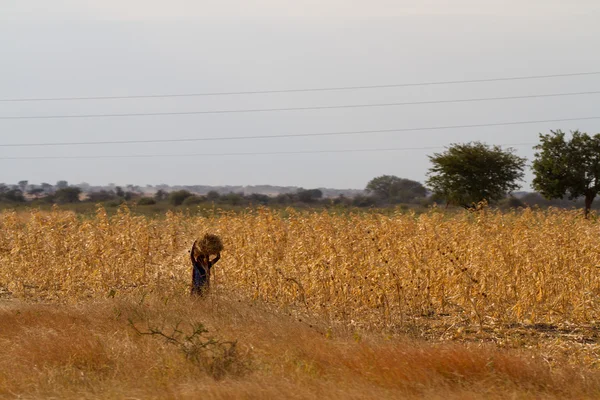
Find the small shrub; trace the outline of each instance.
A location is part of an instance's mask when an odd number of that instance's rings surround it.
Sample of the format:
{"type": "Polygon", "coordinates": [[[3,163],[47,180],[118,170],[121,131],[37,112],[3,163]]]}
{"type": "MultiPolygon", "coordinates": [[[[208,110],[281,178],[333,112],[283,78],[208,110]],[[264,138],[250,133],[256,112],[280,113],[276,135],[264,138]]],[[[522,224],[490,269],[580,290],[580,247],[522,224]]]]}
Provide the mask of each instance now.
{"type": "Polygon", "coordinates": [[[122,199],[118,199],[120,200],[113,200],[105,202],[104,205],[107,207],[113,208],[118,207],[126,201],[122,199]]]}
{"type": "Polygon", "coordinates": [[[182,203],[183,206],[194,206],[203,203],[205,200],[205,198],[201,196],[197,196],[194,195],[187,197],[182,203]]]}
{"type": "Polygon", "coordinates": [[[142,197],[137,203],[137,204],[142,206],[145,205],[152,205],[156,204],[156,203],[155,199],[148,197],[142,197]]]}
{"type": "Polygon", "coordinates": [[[186,333],[178,322],[171,330],[170,328],[171,333],[165,333],[165,328],[149,327],[147,331],[140,331],[130,318],[128,322],[138,335],[147,335],[161,338],[168,343],[178,347],[187,359],[200,367],[211,376],[217,380],[223,379],[226,375],[241,375],[247,368],[247,363],[240,355],[237,349],[237,341],[224,341],[205,335],[209,332],[202,323],[193,324],[186,333]]]}

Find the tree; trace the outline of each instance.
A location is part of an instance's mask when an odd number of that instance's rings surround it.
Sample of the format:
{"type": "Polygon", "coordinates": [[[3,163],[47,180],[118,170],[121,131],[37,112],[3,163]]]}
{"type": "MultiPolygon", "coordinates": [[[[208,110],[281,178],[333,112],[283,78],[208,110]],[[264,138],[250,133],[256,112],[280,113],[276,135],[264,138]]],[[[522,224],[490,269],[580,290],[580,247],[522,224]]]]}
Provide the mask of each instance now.
{"type": "Polygon", "coordinates": [[[154,195],[154,200],[157,202],[163,201],[167,199],[168,195],[169,194],[165,191],[161,189],[159,189],[154,195]]]}
{"type": "Polygon", "coordinates": [[[587,218],[592,204],[600,189],[600,133],[593,136],[577,131],[571,132],[572,136],[570,141],[566,140],[564,131],[558,130],[546,135],[540,134],[541,143],[534,147],[537,151],[532,167],[535,175],[532,183],[534,188],[548,199],[562,198],[566,195],[572,200],[583,196],[585,200],[585,207],[584,214],[587,218]]]}
{"type": "Polygon", "coordinates": [[[452,144],[444,153],[436,153],[429,157],[433,165],[429,170],[427,184],[436,196],[443,198],[447,204],[455,204],[468,206],[484,200],[490,202],[499,200],[521,186],[515,182],[523,179],[526,159],[516,156],[512,148],[505,150],[498,146],[492,146],[479,142],[472,142],[464,144],[452,144]]]}
{"type": "Polygon", "coordinates": [[[296,194],[298,198],[299,201],[305,203],[311,203],[320,199],[323,197],[323,192],[319,189],[311,189],[307,190],[303,189],[299,189],[296,194]]]}
{"type": "Polygon", "coordinates": [[[61,180],[56,183],[56,188],[59,189],[63,189],[68,187],[69,186],[67,181],[63,180],[61,180]]]}
{"type": "Polygon", "coordinates": [[[28,190],[27,193],[31,196],[35,198],[37,198],[39,197],[44,193],[44,189],[35,185],[31,185],[28,190]]]}
{"type": "Polygon", "coordinates": [[[240,205],[243,203],[244,199],[244,194],[242,193],[238,193],[230,192],[230,193],[223,195],[220,196],[219,201],[222,203],[224,203],[232,205],[240,205]]]}
{"type": "Polygon", "coordinates": [[[12,202],[25,202],[25,198],[24,198],[23,194],[19,188],[6,188],[5,186],[6,190],[2,189],[1,197],[6,200],[12,202]]]}
{"type": "Polygon", "coordinates": [[[25,193],[28,186],[28,181],[26,180],[22,180],[18,182],[19,189],[20,189],[22,193],[25,193]]]}
{"type": "Polygon", "coordinates": [[[53,193],[54,189],[54,188],[51,184],[44,182],[42,183],[41,184],[41,188],[43,189],[44,193],[48,194],[53,193]]]}
{"type": "Polygon", "coordinates": [[[74,203],[79,202],[79,196],[83,190],[77,187],[67,187],[57,190],[54,195],[54,199],[56,203],[74,203]]]}
{"type": "Polygon", "coordinates": [[[279,193],[275,198],[275,202],[278,204],[288,204],[293,203],[294,199],[294,194],[288,193],[279,193]]]}
{"type": "Polygon", "coordinates": [[[141,190],[140,186],[131,184],[127,184],[126,186],[127,190],[133,194],[136,194],[141,192],[141,190]]]}
{"type": "Polygon", "coordinates": [[[87,196],[89,201],[94,203],[107,201],[112,200],[113,200],[117,197],[114,191],[101,190],[97,192],[89,192],[87,196]]]}
{"type": "Polygon", "coordinates": [[[219,200],[220,196],[220,194],[216,191],[212,190],[207,193],[206,197],[208,201],[215,201],[219,200]]]}
{"type": "Polygon", "coordinates": [[[249,201],[253,204],[268,205],[271,200],[271,198],[267,195],[255,193],[253,193],[248,196],[247,197],[249,201]]]}
{"type": "Polygon", "coordinates": [[[418,198],[425,197],[427,194],[427,189],[419,182],[401,178],[391,175],[384,175],[372,179],[367,185],[365,191],[379,198],[388,202],[408,202],[418,198]]]}
{"type": "Polygon", "coordinates": [[[188,191],[184,190],[180,190],[178,191],[174,191],[169,194],[168,199],[171,204],[175,206],[178,206],[182,204],[186,198],[190,197],[193,194],[188,191]]]}

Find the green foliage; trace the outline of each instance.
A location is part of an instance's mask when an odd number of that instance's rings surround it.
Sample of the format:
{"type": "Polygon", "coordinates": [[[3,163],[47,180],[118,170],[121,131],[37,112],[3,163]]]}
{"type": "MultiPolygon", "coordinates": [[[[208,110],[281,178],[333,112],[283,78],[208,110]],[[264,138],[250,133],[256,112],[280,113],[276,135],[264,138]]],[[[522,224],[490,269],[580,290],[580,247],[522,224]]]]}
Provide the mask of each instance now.
{"type": "Polygon", "coordinates": [[[54,188],[51,184],[44,182],[42,182],[41,185],[40,185],[44,192],[45,193],[49,193],[53,192],[54,188]]]}
{"type": "Polygon", "coordinates": [[[43,188],[32,185],[28,191],[26,192],[30,195],[34,197],[38,197],[42,195],[44,193],[44,189],[43,188]]]}
{"type": "Polygon", "coordinates": [[[182,204],[187,197],[194,196],[189,191],[185,190],[178,190],[180,191],[175,191],[170,193],[168,197],[169,202],[174,206],[178,206],[182,204]]]}
{"type": "Polygon", "coordinates": [[[185,199],[182,203],[183,206],[194,206],[202,203],[207,199],[205,198],[206,197],[193,195],[186,198],[185,199]]]}
{"type": "Polygon", "coordinates": [[[137,204],[142,206],[145,205],[152,205],[156,204],[156,202],[154,198],[148,197],[141,197],[137,202],[137,204]]]}
{"type": "Polygon", "coordinates": [[[267,195],[255,193],[254,193],[247,196],[247,197],[250,202],[250,204],[257,205],[268,205],[272,199],[267,195]]]}
{"type": "Polygon", "coordinates": [[[444,199],[448,204],[469,205],[485,200],[489,202],[500,200],[521,186],[515,182],[523,179],[526,159],[515,155],[513,149],[504,150],[498,146],[490,146],[480,142],[471,142],[464,144],[452,144],[444,153],[437,153],[429,157],[433,165],[429,170],[427,184],[436,196],[444,199]]]}
{"type": "Polygon", "coordinates": [[[244,201],[244,194],[242,193],[236,193],[230,192],[230,193],[223,195],[221,195],[219,200],[221,202],[233,205],[241,205],[244,201]]]}
{"type": "Polygon", "coordinates": [[[125,200],[121,199],[117,199],[119,200],[113,200],[105,202],[104,205],[107,206],[105,207],[116,208],[123,204],[126,204],[125,200]]]}
{"type": "Polygon", "coordinates": [[[392,203],[409,202],[419,198],[424,198],[427,194],[427,189],[419,182],[390,175],[384,175],[372,179],[367,185],[365,190],[378,198],[392,203]]]}
{"type": "Polygon", "coordinates": [[[212,190],[207,193],[206,197],[208,201],[216,201],[220,198],[220,194],[216,191],[212,190]]]}
{"type": "MultiPolygon", "coordinates": [[[[133,199],[133,198],[138,196],[136,192],[130,191],[125,191],[119,186],[118,185],[115,189],[116,196],[127,201],[133,199]]],[[[131,187],[134,185],[129,185],[127,186],[131,187]]]]}
{"type": "Polygon", "coordinates": [[[26,201],[24,197],[23,193],[20,189],[16,188],[12,188],[10,189],[5,186],[3,186],[0,190],[0,198],[1,200],[5,200],[10,202],[21,203],[26,201]]]}
{"type": "Polygon", "coordinates": [[[168,197],[168,193],[161,189],[157,191],[154,196],[155,201],[158,202],[166,200],[168,197]]]}
{"type": "Polygon", "coordinates": [[[20,189],[22,193],[25,193],[28,186],[28,182],[27,180],[23,180],[18,182],[19,189],[20,189]]]}
{"type": "Polygon", "coordinates": [[[375,205],[375,200],[372,196],[356,195],[352,200],[352,205],[356,207],[370,207],[375,205]]]}
{"type": "Polygon", "coordinates": [[[298,201],[305,203],[311,203],[316,201],[322,198],[323,194],[321,190],[317,189],[311,189],[307,190],[303,189],[299,189],[296,194],[298,201]]]}
{"type": "Polygon", "coordinates": [[[79,202],[79,196],[82,192],[80,188],[76,187],[68,187],[57,190],[54,195],[54,202],[59,204],[70,203],[74,203],[79,202]]]}
{"type": "Polygon", "coordinates": [[[15,203],[25,202],[25,199],[21,190],[13,185],[14,186],[10,187],[0,182],[0,201],[17,202],[15,203]]]}
{"type": "Polygon", "coordinates": [[[114,191],[111,191],[101,190],[97,192],[90,192],[87,194],[88,200],[95,203],[102,202],[103,202],[116,199],[116,195],[114,191]]]}
{"type": "Polygon", "coordinates": [[[540,134],[541,143],[534,148],[539,151],[535,154],[535,159],[532,166],[535,176],[533,183],[533,187],[548,199],[562,198],[566,195],[571,199],[576,199],[580,197],[585,197],[585,214],[587,215],[594,199],[600,190],[600,134],[593,136],[577,131],[571,132],[572,136],[570,141],[566,140],[564,131],[558,130],[546,135],[540,134]]]}
{"type": "Polygon", "coordinates": [[[61,180],[56,183],[56,188],[59,189],[63,189],[68,187],[68,182],[63,180],[61,180]]]}

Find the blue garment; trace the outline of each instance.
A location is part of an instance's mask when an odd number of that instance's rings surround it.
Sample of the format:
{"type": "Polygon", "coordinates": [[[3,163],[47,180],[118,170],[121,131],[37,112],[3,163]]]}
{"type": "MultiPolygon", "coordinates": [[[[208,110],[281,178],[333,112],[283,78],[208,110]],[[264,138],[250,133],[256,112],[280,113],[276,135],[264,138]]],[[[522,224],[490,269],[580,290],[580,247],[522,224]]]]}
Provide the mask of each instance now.
{"type": "Polygon", "coordinates": [[[191,259],[193,267],[192,274],[192,284],[191,295],[203,295],[208,290],[210,282],[210,270],[215,263],[220,259],[220,254],[217,254],[216,258],[211,261],[208,255],[202,255],[196,259],[194,257],[194,247],[192,247],[191,254],[191,259]]]}

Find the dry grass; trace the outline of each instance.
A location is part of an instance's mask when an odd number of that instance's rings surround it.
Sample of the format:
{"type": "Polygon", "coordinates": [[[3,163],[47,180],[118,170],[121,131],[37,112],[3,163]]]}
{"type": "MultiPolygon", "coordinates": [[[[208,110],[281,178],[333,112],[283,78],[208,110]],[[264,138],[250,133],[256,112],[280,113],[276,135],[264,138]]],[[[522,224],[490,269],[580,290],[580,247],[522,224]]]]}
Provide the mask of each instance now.
{"type": "Polygon", "coordinates": [[[4,349],[0,356],[0,398],[227,398],[255,399],[283,398],[410,398],[417,397],[440,398],[591,398],[600,396],[600,373],[566,366],[552,368],[531,351],[501,351],[487,344],[434,344],[408,339],[387,340],[370,333],[359,339],[334,331],[329,336],[319,333],[322,325],[311,326],[262,307],[213,296],[206,300],[194,301],[186,297],[166,303],[159,298],[108,300],[64,306],[24,303],[13,301],[0,303],[0,346],[4,349]],[[203,365],[187,358],[180,348],[157,336],[139,336],[128,321],[132,320],[141,331],[157,326],[168,334],[177,323],[184,330],[187,322],[203,322],[209,331],[209,335],[219,340],[238,339],[238,349],[232,361],[218,377],[203,365]]]}
{"type": "Polygon", "coordinates": [[[241,214],[224,214],[206,218],[169,213],[161,220],[133,216],[124,209],[111,219],[100,208],[95,218],[82,219],[71,213],[58,211],[48,214],[33,212],[24,223],[17,213],[0,213],[0,286],[23,298],[50,298],[66,300],[106,297],[113,290],[117,295],[136,287],[160,293],[185,293],[190,279],[189,250],[197,232],[210,231],[221,236],[224,242],[223,260],[215,270],[217,284],[251,299],[265,301],[282,307],[299,306],[309,313],[327,318],[334,324],[364,328],[393,329],[405,326],[424,316],[452,316],[455,320],[485,327],[501,324],[586,324],[600,320],[600,224],[582,219],[577,212],[553,210],[546,212],[528,210],[517,215],[490,211],[448,217],[436,211],[418,217],[400,214],[390,217],[374,214],[335,216],[324,213],[301,214],[292,212],[288,219],[266,210],[241,214]]]}
{"type": "Polygon", "coordinates": [[[0,317],[0,348],[10,349],[0,355],[0,395],[43,397],[198,397],[199,390],[209,398],[341,397],[348,398],[413,396],[470,398],[493,397],[595,397],[598,392],[600,297],[600,223],[582,219],[577,212],[554,210],[503,214],[489,210],[449,216],[435,210],[421,216],[364,214],[337,216],[326,213],[298,213],[290,210],[286,218],[265,209],[241,214],[217,213],[208,218],[169,213],[162,219],[131,215],[125,207],[111,218],[100,208],[95,217],[85,218],[63,211],[0,214],[0,297],[10,298],[0,317]],[[212,296],[198,303],[188,299],[191,270],[188,251],[198,232],[210,232],[223,238],[222,260],[213,271],[212,296]],[[204,323],[210,333],[191,338],[191,321],[204,323]],[[233,352],[218,344],[239,340],[233,352]],[[170,343],[156,331],[180,340],[170,343]],[[128,320],[141,332],[156,334],[139,336],[128,320]]]}

